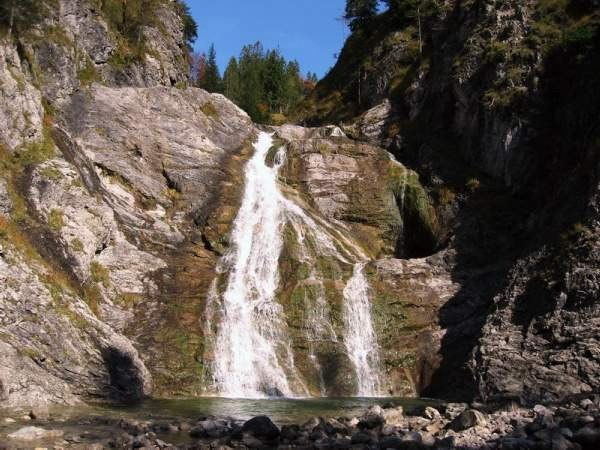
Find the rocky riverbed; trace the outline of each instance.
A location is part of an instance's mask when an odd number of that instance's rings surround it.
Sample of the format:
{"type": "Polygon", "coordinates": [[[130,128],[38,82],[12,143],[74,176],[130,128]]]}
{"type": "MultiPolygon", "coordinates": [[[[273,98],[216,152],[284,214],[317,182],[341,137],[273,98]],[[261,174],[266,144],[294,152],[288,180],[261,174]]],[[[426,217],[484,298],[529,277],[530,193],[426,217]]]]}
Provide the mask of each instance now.
{"type": "Polygon", "coordinates": [[[393,404],[376,405],[354,417],[323,418],[315,417],[302,424],[276,424],[268,416],[257,416],[243,422],[230,417],[201,416],[194,418],[154,417],[150,420],[136,419],[126,415],[89,413],[78,417],[49,412],[43,408],[34,409],[28,413],[13,411],[11,416],[5,415],[0,425],[0,448],[80,448],[91,449],[114,448],[207,449],[458,449],[513,449],[594,450],[600,448],[600,396],[582,399],[558,406],[537,405],[532,408],[525,408],[514,405],[497,406],[457,403],[447,403],[430,406],[420,406],[407,410],[393,404]]]}

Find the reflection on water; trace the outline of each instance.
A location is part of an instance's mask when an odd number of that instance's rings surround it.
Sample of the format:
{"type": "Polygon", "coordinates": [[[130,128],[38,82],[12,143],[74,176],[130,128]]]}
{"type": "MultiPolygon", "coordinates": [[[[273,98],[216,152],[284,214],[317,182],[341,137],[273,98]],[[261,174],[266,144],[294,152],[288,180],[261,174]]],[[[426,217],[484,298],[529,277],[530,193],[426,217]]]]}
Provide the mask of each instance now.
{"type": "Polygon", "coordinates": [[[279,424],[294,423],[302,423],[313,417],[336,417],[361,415],[368,407],[376,404],[383,405],[403,406],[407,410],[424,405],[436,404],[434,400],[425,399],[387,398],[322,398],[300,399],[232,399],[211,397],[185,400],[149,400],[136,405],[102,407],[108,414],[117,413],[139,417],[147,417],[200,418],[204,416],[230,417],[240,420],[245,420],[258,415],[267,415],[275,422],[279,424]]]}

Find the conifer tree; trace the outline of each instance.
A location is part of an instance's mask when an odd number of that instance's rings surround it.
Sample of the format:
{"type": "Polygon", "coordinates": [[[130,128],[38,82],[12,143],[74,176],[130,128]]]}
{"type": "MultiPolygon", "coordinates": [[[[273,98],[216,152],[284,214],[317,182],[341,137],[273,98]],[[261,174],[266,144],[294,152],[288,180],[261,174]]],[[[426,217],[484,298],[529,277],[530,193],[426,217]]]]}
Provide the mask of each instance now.
{"type": "Polygon", "coordinates": [[[222,84],[224,94],[249,114],[254,121],[263,123],[275,120],[273,115],[284,115],[301,100],[302,96],[307,92],[306,85],[307,81],[302,78],[299,65],[297,61],[287,62],[279,50],[271,50],[265,51],[261,43],[257,43],[243,47],[239,59],[231,58],[225,71],[222,84]]]}
{"type": "Polygon", "coordinates": [[[224,73],[223,82],[223,94],[235,103],[239,104],[241,96],[241,83],[239,69],[236,57],[232,57],[229,62],[224,73]]]}
{"type": "Polygon", "coordinates": [[[347,0],[346,5],[344,18],[349,22],[349,27],[354,31],[366,25],[377,13],[378,0],[347,0]]]}
{"type": "Polygon", "coordinates": [[[423,53],[424,40],[423,31],[423,21],[439,12],[440,8],[440,3],[436,0],[383,0],[391,12],[395,14],[400,21],[406,21],[414,23],[417,27],[418,31],[419,45],[420,53],[423,53]]]}
{"type": "Polygon", "coordinates": [[[222,92],[222,81],[217,63],[214,45],[210,45],[209,52],[206,61],[203,73],[198,75],[197,86],[211,93],[222,92]]]}
{"type": "Polygon", "coordinates": [[[192,15],[189,7],[184,0],[176,0],[175,6],[179,15],[182,19],[183,23],[183,29],[184,39],[189,50],[191,51],[192,45],[197,38],[198,32],[198,26],[195,20],[192,15]]]}

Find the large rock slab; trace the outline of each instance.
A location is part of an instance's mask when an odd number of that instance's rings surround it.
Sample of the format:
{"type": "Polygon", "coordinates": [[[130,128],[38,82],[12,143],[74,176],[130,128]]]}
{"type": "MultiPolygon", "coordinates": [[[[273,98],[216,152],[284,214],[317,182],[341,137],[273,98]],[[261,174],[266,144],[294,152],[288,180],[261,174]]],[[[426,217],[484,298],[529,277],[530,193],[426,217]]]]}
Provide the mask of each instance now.
{"type": "Polygon", "coordinates": [[[42,138],[42,122],[44,113],[41,101],[42,97],[40,91],[32,84],[30,79],[21,69],[21,61],[15,47],[0,44],[0,145],[6,146],[6,150],[13,150],[25,144],[32,143],[42,138]]]}

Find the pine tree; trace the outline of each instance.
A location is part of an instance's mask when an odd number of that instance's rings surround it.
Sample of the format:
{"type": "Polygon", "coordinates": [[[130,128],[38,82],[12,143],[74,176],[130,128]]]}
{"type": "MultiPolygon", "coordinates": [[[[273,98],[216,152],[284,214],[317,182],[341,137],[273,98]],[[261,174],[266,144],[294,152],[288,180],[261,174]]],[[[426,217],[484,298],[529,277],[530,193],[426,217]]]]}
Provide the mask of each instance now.
{"type": "Polygon", "coordinates": [[[302,98],[304,91],[304,84],[300,74],[300,64],[296,61],[292,61],[287,64],[286,71],[286,88],[284,96],[285,107],[287,111],[297,104],[302,98]]]}
{"type": "Polygon", "coordinates": [[[196,22],[191,13],[189,6],[182,0],[175,0],[175,7],[178,13],[182,20],[183,24],[183,29],[184,39],[189,50],[191,51],[193,44],[197,38],[198,30],[198,26],[196,22]]]}
{"type": "Polygon", "coordinates": [[[255,122],[263,123],[280,120],[282,115],[287,114],[291,108],[297,105],[307,91],[306,82],[300,74],[300,67],[297,61],[287,62],[279,50],[273,50],[265,51],[261,43],[257,43],[243,47],[239,59],[231,58],[225,71],[223,79],[223,89],[225,95],[248,113],[255,122]]]}
{"type": "Polygon", "coordinates": [[[222,81],[217,63],[214,45],[211,44],[203,74],[198,79],[198,87],[212,93],[218,92],[222,92],[222,81]]]}
{"type": "Polygon", "coordinates": [[[261,42],[256,42],[255,44],[246,46],[242,49],[239,61],[240,77],[242,81],[242,90],[240,102],[240,106],[257,122],[263,122],[268,119],[267,115],[263,81],[263,68],[264,50],[261,42]]]}
{"type": "Polygon", "coordinates": [[[354,31],[366,25],[377,13],[378,0],[347,0],[346,5],[344,18],[349,22],[349,27],[354,31]]]}
{"type": "Polygon", "coordinates": [[[424,38],[423,25],[427,18],[439,13],[440,7],[438,0],[382,0],[400,21],[405,21],[409,23],[415,23],[418,29],[419,47],[420,53],[423,54],[424,38]]]}
{"type": "Polygon", "coordinates": [[[285,91],[286,77],[286,63],[284,59],[276,49],[271,51],[267,52],[264,63],[263,78],[264,82],[265,98],[271,111],[282,113],[283,111],[283,99],[285,91]]]}
{"type": "Polygon", "coordinates": [[[239,69],[236,57],[232,57],[229,62],[223,76],[223,91],[224,95],[235,103],[239,104],[241,97],[241,83],[239,69]]]}

